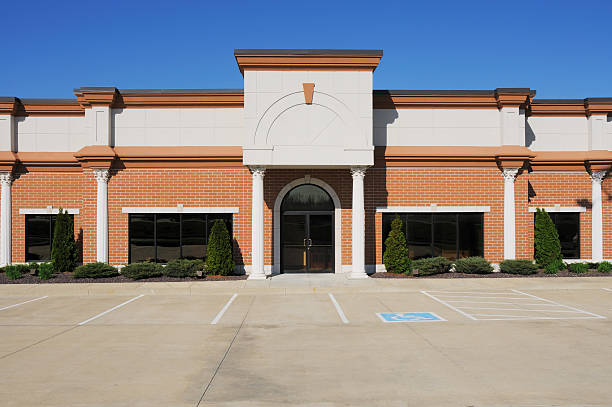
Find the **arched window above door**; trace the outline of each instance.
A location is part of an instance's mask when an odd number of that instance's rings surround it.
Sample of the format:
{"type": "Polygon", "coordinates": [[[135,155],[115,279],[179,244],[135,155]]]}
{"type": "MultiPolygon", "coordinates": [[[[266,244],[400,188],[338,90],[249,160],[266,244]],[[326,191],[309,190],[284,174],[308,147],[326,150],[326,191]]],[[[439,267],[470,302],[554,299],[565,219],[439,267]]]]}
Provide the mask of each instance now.
{"type": "Polygon", "coordinates": [[[328,193],[320,187],[312,184],[303,184],[294,188],[285,195],[281,205],[281,212],[290,211],[334,211],[334,204],[328,193]]]}

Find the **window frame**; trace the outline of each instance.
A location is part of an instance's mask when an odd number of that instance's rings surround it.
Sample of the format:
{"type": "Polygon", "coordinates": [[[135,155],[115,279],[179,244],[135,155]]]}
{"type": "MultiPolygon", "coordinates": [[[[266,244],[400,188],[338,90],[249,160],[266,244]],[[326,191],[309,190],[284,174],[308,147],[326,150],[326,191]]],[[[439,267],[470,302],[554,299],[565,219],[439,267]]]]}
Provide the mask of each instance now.
{"type": "Polygon", "coordinates": [[[461,235],[460,230],[460,216],[474,215],[478,215],[480,219],[481,232],[480,240],[482,243],[482,254],[484,257],[485,249],[485,241],[484,237],[485,231],[484,212],[464,212],[462,211],[456,212],[395,212],[385,211],[383,214],[383,236],[382,243],[383,255],[386,248],[385,243],[386,238],[384,235],[384,217],[389,217],[393,218],[398,214],[402,220],[403,226],[403,232],[406,240],[406,244],[409,245],[411,241],[408,235],[408,223],[406,217],[409,215],[421,215],[429,217],[430,237],[429,250],[430,248],[431,257],[433,257],[436,251],[434,250],[436,241],[435,228],[436,223],[435,220],[436,215],[454,215],[455,227],[455,259],[460,259],[461,243],[460,239],[461,235]]]}
{"type": "MultiPolygon", "coordinates": [[[[131,248],[132,234],[131,221],[133,215],[146,215],[153,216],[153,242],[155,263],[164,264],[168,263],[164,263],[158,262],[158,252],[157,219],[158,215],[179,215],[179,255],[178,259],[183,259],[183,213],[172,213],[160,212],[152,213],[130,212],[128,215],[128,264],[132,264],[132,252],[131,248]]],[[[225,212],[221,213],[207,213],[185,213],[185,215],[201,215],[204,219],[204,229],[205,246],[208,246],[209,234],[209,218],[211,215],[219,217],[220,216],[227,216],[229,220],[228,230],[232,244],[232,255],[234,250],[233,245],[233,213],[229,213],[225,212]]]]}
{"type": "MultiPolygon", "coordinates": [[[[557,233],[559,233],[557,222],[558,215],[572,215],[576,217],[577,221],[577,242],[576,257],[567,257],[563,256],[564,259],[573,260],[581,259],[581,211],[562,211],[558,210],[556,211],[547,211],[556,229],[557,233]]],[[[534,232],[535,230],[535,217],[537,213],[534,212],[534,232]]],[[[534,253],[535,251],[535,241],[534,243],[534,253]]]]}
{"type": "MultiPolygon", "coordinates": [[[[24,216],[24,256],[25,262],[48,262],[52,260],[52,252],[54,233],[54,217],[57,218],[58,214],[56,213],[26,213],[24,216]],[[49,259],[40,258],[42,259],[32,259],[28,257],[30,250],[29,251],[31,235],[29,232],[28,219],[31,219],[33,217],[47,217],[49,222],[49,259]]],[[[69,213],[68,215],[70,216],[73,224],[73,235],[74,233],[74,214],[69,213]]]]}

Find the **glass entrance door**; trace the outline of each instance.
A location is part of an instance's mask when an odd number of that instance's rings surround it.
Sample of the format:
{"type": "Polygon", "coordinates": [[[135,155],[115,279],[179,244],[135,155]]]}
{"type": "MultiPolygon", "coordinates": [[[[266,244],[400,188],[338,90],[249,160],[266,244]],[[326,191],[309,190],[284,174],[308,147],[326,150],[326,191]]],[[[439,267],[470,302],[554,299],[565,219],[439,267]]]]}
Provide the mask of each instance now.
{"type": "Polygon", "coordinates": [[[333,236],[333,213],[290,212],[282,214],[281,241],[281,255],[282,271],[287,272],[333,272],[334,257],[333,236]]]}

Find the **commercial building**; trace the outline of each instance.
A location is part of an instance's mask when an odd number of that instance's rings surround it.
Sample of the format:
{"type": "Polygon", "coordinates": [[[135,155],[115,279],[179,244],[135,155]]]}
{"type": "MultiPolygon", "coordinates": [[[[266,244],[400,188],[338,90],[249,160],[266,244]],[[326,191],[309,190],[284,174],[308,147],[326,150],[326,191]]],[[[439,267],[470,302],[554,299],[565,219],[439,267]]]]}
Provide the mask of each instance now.
{"type": "Polygon", "coordinates": [[[75,89],[75,99],[40,99],[0,98],[0,262],[4,264],[49,259],[53,218],[61,207],[72,213],[83,262],[103,261],[115,265],[144,260],[164,262],[177,257],[204,258],[209,225],[215,218],[225,218],[233,237],[233,252],[237,267],[258,279],[275,272],[350,272],[355,279],[383,268],[383,247],[390,221],[397,213],[403,218],[411,257],[439,255],[451,258],[480,255],[492,262],[515,258],[533,258],[534,208],[547,208],[558,228],[565,258],[601,260],[612,258],[612,213],[612,180],[606,177],[612,164],[612,98],[538,100],[529,88],[502,88],[491,90],[373,90],[373,76],[383,53],[378,50],[234,50],[238,68],[244,79],[244,89],[118,89],[111,87],[83,87],[75,89]]]}

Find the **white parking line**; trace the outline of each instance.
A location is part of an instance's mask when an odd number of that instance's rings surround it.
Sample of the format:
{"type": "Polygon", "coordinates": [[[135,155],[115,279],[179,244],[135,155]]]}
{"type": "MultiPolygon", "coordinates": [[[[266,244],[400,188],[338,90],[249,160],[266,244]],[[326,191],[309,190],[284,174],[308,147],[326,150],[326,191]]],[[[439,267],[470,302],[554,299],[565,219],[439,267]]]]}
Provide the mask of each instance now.
{"type": "Polygon", "coordinates": [[[237,293],[234,293],[232,297],[230,299],[221,310],[213,320],[211,323],[213,325],[217,324],[227,310],[234,300],[238,295],[237,293]]]}
{"type": "Polygon", "coordinates": [[[79,323],[78,325],[80,326],[88,323],[115,310],[144,296],[144,293],[139,295],[112,308],[97,315],[79,323]]]}
{"type": "Polygon", "coordinates": [[[348,324],[349,322],[339,304],[336,300],[332,293],[328,293],[330,298],[334,305],[343,323],[348,324]]]}
{"type": "Polygon", "coordinates": [[[573,307],[561,304],[554,301],[549,300],[530,294],[526,293],[513,289],[511,290],[513,291],[520,294],[521,294],[543,301],[573,310],[579,313],[583,313],[591,315],[597,318],[606,319],[606,317],[586,311],[573,307]]]}
{"type": "Polygon", "coordinates": [[[16,307],[24,304],[43,299],[48,298],[48,296],[44,296],[42,297],[41,297],[33,299],[19,303],[8,306],[1,308],[0,307],[0,311],[16,307]]]}
{"type": "Polygon", "coordinates": [[[420,291],[422,293],[438,302],[439,302],[444,305],[467,317],[473,320],[478,320],[469,314],[464,312],[459,309],[436,297],[424,291],[420,291]]]}
{"type": "MultiPolygon", "coordinates": [[[[471,291],[475,295],[461,295],[457,292],[435,291],[435,294],[430,294],[431,291],[420,291],[425,295],[463,315],[473,320],[531,320],[574,319],[583,319],[606,318],[606,317],[529,294],[513,289],[505,293],[498,293],[496,297],[489,297],[492,293],[471,291]],[[517,312],[517,315],[501,313],[495,313],[495,311],[510,311],[517,312]],[[479,301],[487,298],[495,298],[503,301],[479,301]],[[572,314],[582,314],[581,316],[571,315],[572,314]],[[556,314],[551,316],[552,312],[556,314]]],[[[467,294],[467,291],[460,294],[467,294]]]]}
{"type": "Polygon", "coordinates": [[[612,292],[612,289],[608,288],[602,288],[603,290],[610,291],[612,292]]]}

